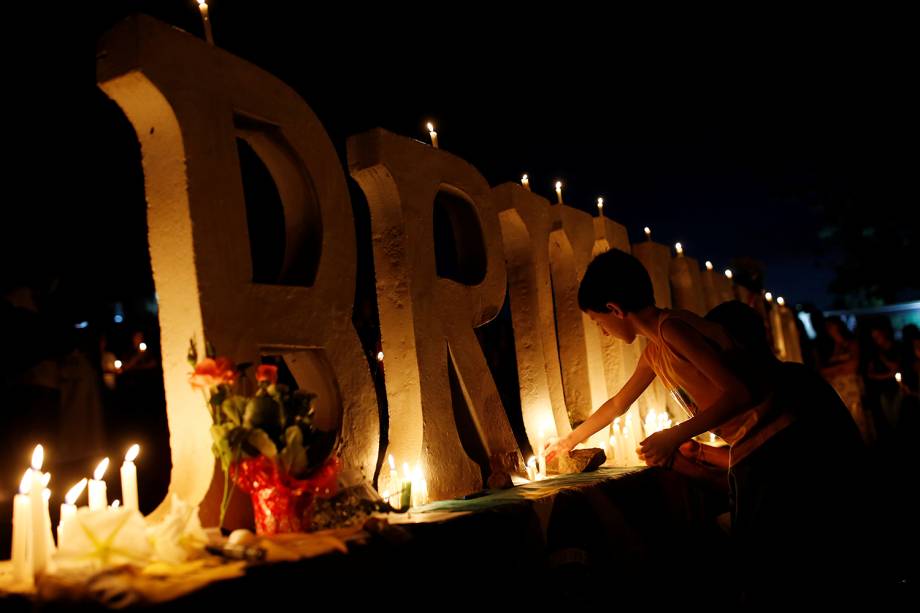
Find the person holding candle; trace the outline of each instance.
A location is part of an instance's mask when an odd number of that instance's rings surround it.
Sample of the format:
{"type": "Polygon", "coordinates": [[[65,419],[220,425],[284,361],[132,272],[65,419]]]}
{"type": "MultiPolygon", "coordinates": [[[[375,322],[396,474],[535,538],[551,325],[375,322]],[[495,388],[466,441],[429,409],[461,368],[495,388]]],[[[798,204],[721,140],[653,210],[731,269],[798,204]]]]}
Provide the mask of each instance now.
{"type": "MultiPolygon", "coordinates": [[[[843,517],[853,521],[846,492],[840,476],[859,472],[859,455],[842,430],[822,428],[822,422],[805,416],[806,407],[817,413],[823,412],[795,401],[796,390],[773,362],[767,363],[762,352],[744,346],[721,325],[685,311],[657,308],[649,273],[635,257],[614,248],[596,257],[587,269],[579,289],[579,306],[607,334],[630,344],[640,335],[648,341],[634,372],[622,389],[572,432],[548,449],[548,457],[567,452],[629,409],[656,377],[685,400],[692,418],[645,438],[640,445],[640,457],[650,466],[672,467],[680,448],[699,435],[711,430],[729,444],[728,472],[732,501],[732,536],[737,550],[734,561],[743,566],[745,604],[759,604],[803,590],[829,587],[807,573],[811,569],[833,569],[837,580],[853,569],[852,542],[842,538],[843,517]],[[845,469],[822,472],[819,479],[801,465],[803,460],[816,455],[845,469]],[[821,517],[821,524],[802,522],[802,503],[807,499],[810,515],[821,517]],[[802,578],[813,579],[808,584],[799,582],[802,578]]],[[[826,404],[832,401],[820,395],[817,402],[826,404]]]]}

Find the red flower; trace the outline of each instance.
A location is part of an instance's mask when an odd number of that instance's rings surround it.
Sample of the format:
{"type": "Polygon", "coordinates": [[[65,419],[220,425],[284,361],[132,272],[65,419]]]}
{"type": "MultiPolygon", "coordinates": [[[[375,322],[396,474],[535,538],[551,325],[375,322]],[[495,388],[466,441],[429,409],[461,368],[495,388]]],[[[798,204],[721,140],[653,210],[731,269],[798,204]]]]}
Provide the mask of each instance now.
{"type": "Polygon", "coordinates": [[[198,363],[195,368],[195,372],[191,375],[190,380],[191,384],[196,387],[213,387],[223,383],[231,384],[236,380],[237,374],[234,364],[230,359],[223,357],[219,357],[215,359],[207,358],[198,363]]]}
{"type": "Polygon", "coordinates": [[[258,382],[266,381],[270,384],[275,384],[277,381],[277,366],[266,364],[258,366],[255,377],[258,382]]]}

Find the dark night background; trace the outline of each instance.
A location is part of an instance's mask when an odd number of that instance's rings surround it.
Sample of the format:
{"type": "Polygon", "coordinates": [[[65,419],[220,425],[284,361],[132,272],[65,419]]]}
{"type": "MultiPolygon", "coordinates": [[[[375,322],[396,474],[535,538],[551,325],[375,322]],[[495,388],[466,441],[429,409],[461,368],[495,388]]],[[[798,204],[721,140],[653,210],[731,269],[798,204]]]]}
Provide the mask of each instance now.
{"type": "MultiPolygon", "coordinates": [[[[270,72],[294,88],[321,119],[343,160],[346,137],[377,126],[425,140],[424,121],[435,119],[442,147],[474,164],[493,186],[529,173],[534,190],[554,200],[553,181],[563,179],[567,204],[593,212],[597,196],[605,197],[607,215],[626,225],[634,241],[648,224],[659,242],[682,241],[688,254],[725,269],[737,255],[763,262],[766,288],[796,303],[811,302],[822,308],[900,301],[920,296],[920,268],[911,265],[917,245],[916,127],[903,41],[896,32],[866,20],[852,24],[790,21],[782,26],[741,20],[716,36],[681,23],[679,28],[634,17],[560,14],[554,17],[511,15],[448,12],[428,18],[355,11],[299,15],[292,4],[215,1],[210,6],[216,44],[270,72]]],[[[35,174],[39,197],[13,207],[14,223],[4,224],[5,274],[14,278],[59,277],[85,310],[153,294],[145,242],[143,186],[136,141],[126,118],[94,85],[92,61],[86,53],[77,59],[81,77],[72,88],[44,83],[53,100],[43,123],[66,130],[65,145],[49,156],[44,143],[26,143],[36,158],[15,172],[35,174]]],[[[200,36],[203,29],[194,0],[100,3],[87,26],[93,40],[127,14],[144,12],[200,36]]],[[[64,65],[80,52],[72,48],[54,62],[64,65]]]]}

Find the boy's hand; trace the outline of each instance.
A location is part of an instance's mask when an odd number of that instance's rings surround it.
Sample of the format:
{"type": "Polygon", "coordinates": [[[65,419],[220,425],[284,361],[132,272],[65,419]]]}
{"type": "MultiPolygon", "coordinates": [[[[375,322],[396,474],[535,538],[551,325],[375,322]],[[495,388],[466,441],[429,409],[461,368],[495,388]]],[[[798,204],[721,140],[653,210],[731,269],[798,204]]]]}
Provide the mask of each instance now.
{"type": "Polygon", "coordinates": [[[651,435],[641,442],[639,452],[641,458],[650,466],[657,466],[664,465],[683,441],[679,440],[676,428],[670,428],[651,435]]]}
{"type": "Polygon", "coordinates": [[[567,454],[575,446],[569,441],[569,437],[563,437],[556,442],[548,445],[545,450],[545,458],[547,465],[555,456],[562,454],[567,454]]]}

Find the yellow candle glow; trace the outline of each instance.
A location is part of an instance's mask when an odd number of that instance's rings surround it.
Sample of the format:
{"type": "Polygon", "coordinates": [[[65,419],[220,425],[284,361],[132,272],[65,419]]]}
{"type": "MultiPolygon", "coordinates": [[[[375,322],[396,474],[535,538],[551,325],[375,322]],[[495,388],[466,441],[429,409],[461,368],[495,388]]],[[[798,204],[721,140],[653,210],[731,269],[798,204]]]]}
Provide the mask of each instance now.
{"type": "Polygon", "coordinates": [[[31,557],[33,575],[46,569],[48,562],[48,544],[46,540],[45,519],[44,514],[45,502],[43,496],[46,483],[45,476],[41,471],[44,457],[43,447],[39,444],[35,448],[32,455],[30,496],[31,514],[31,536],[32,540],[31,557]]]}
{"type": "Polygon", "coordinates": [[[675,245],[675,250],[678,256],[682,256],[683,254],[683,248],[681,243],[677,242],[675,245]]]}
{"type": "Polygon", "coordinates": [[[597,206],[599,213],[599,215],[603,215],[604,200],[601,196],[597,200],[597,206]]]}
{"type": "Polygon", "coordinates": [[[439,148],[438,145],[437,133],[435,130],[433,123],[429,122],[427,124],[427,128],[431,139],[431,143],[432,147],[436,149],[439,148]]]}
{"type": "Polygon", "coordinates": [[[530,190],[530,186],[529,179],[527,173],[522,176],[521,182],[522,186],[528,190],[529,191],[530,190]]]}
{"type": "Polygon", "coordinates": [[[712,271],[714,267],[711,261],[706,261],[705,264],[705,266],[708,271],[712,271]]]}
{"type": "Polygon", "coordinates": [[[379,353],[378,351],[377,358],[378,362],[383,362],[384,358],[384,354],[381,350],[379,353]]]}
{"type": "Polygon", "coordinates": [[[528,479],[531,481],[537,481],[537,475],[536,458],[532,455],[528,460],[526,466],[528,479]]]}
{"type": "Polygon", "coordinates": [[[785,301],[783,297],[781,297],[781,296],[777,298],[776,301],[779,306],[783,306],[785,305],[785,301]]]}
{"type": "Polygon", "coordinates": [[[766,292],[765,294],[765,298],[767,302],[772,302],[773,298],[773,296],[771,292],[766,292]]]}
{"type": "Polygon", "coordinates": [[[651,230],[648,226],[644,227],[644,232],[647,240],[651,241],[651,230]]]}
{"type": "Polygon", "coordinates": [[[104,510],[107,506],[107,499],[106,484],[103,478],[109,464],[109,458],[105,457],[99,464],[94,472],[94,478],[89,481],[89,508],[94,511],[99,510],[104,510]]]}
{"type": "Polygon", "coordinates": [[[557,199],[559,204],[562,204],[562,187],[563,185],[561,181],[557,181],[555,185],[556,195],[557,193],[557,199]]]}
{"type": "Polygon", "coordinates": [[[206,41],[212,45],[214,44],[208,12],[208,6],[205,0],[198,0],[199,8],[204,27],[206,41]]]}
{"type": "Polygon", "coordinates": [[[110,506],[111,509],[118,509],[120,506],[120,501],[117,499],[115,499],[110,506]]]}
{"type": "Polygon", "coordinates": [[[139,445],[135,444],[130,447],[125,456],[125,460],[121,467],[120,472],[122,491],[122,496],[125,508],[139,510],[138,499],[138,494],[137,471],[134,462],[138,455],[140,450],[139,445]]]}
{"type": "Polygon", "coordinates": [[[733,274],[731,270],[730,269],[726,269],[725,271],[725,275],[728,279],[732,279],[733,278],[733,274]]]}
{"type": "Polygon", "coordinates": [[[895,375],[895,379],[898,384],[902,383],[902,373],[898,372],[896,372],[895,375]]]}
{"type": "Polygon", "coordinates": [[[12,558],[14,580],[18,582],[31,583],[33,578],[31,560],[31,548],[32,532],[31,528],[32,514],[30,491],[32,482],[32,471],[27,468],[21,481],[18,494],[14,496],[13,515],[12,524],[13,528],[11,558],[12,558]]]}
{"type": "Polygon", "coordinates": [[[116,370],[120,370],[122,368],[123,364],[124,363],[120,360],[116,359],[113,364],[116,369],[116,370]]]}
{"type": "Polygon", "coordinates": [[[138,347],[140,352],[145,352],[147,349],[147,345],[145,342],[141,342],[138,347]]]}
{"type": "Polygon", "coordinates": [[[76,502],[86,487],[88,482],[87,478],[84,478],[71,488],[65,496],[65,502],[61,504],[60,511],[60,518],[57,530],[58,547],[61,548],[66,538],[64,530],[64,524],[66,520],[75,516],[77,511],[76,502]]]}

